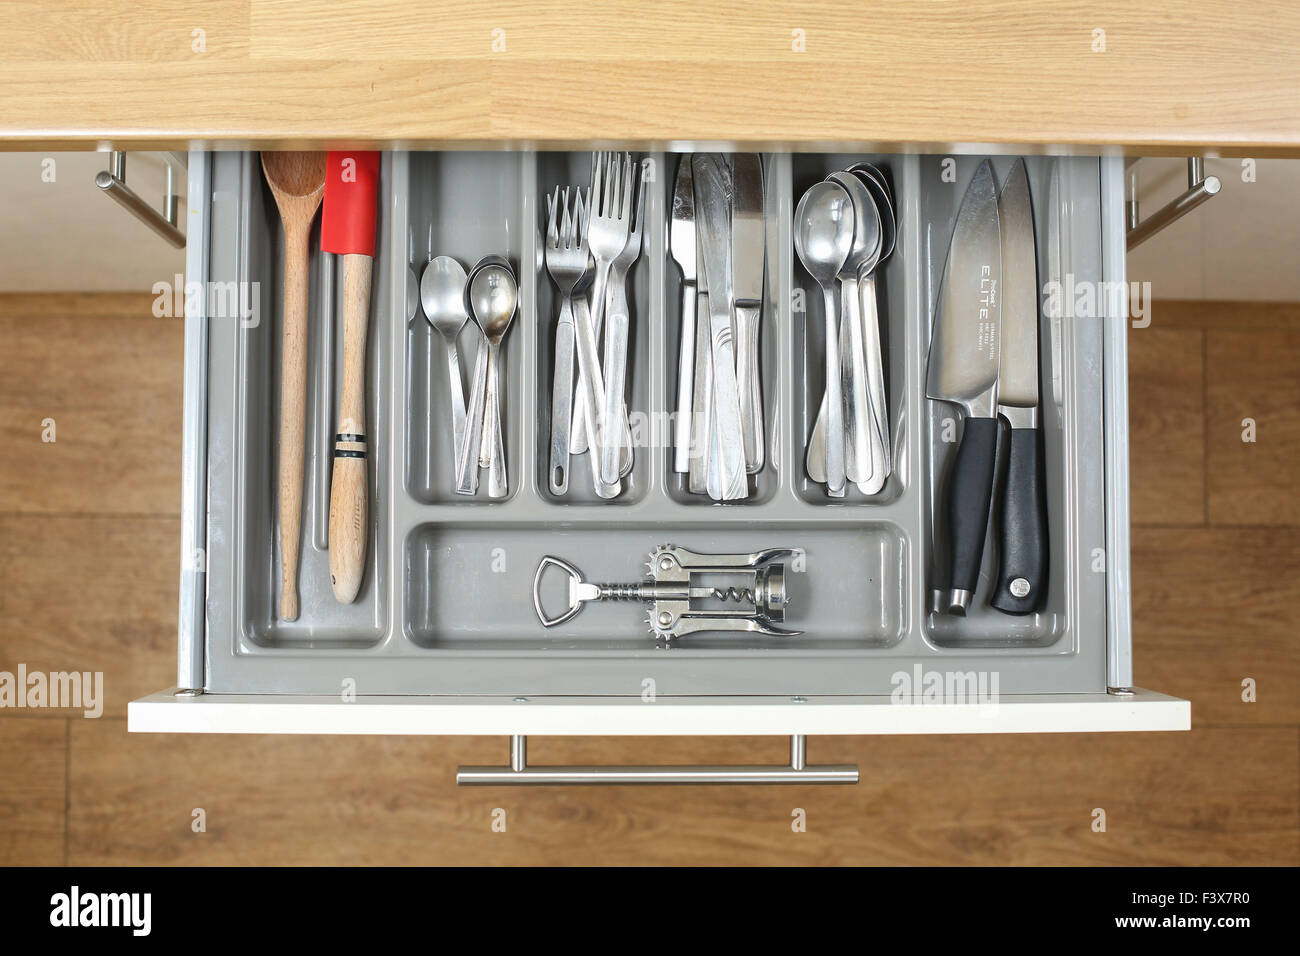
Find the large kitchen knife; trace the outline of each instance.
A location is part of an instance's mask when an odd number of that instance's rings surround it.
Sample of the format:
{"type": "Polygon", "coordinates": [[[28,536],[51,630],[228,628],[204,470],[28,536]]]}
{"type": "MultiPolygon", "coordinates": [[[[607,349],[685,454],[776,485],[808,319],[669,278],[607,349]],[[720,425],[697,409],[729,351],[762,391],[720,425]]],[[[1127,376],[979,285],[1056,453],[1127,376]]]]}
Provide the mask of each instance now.
{"type": "Polygon", "coordinates": [[[1042,454],[1038,424],[1039,386],[1039,291],[1032,205],[1025,161],[1017,160],[1004,182],[998,204],[1001,233],[1002,274],[1001,349],[998,385],[998,410],[1011,426],[1000,507],[1000,569],[991,601],[992,606],[1008,614],[1031,614],[1038,608],[1046,585],[1048,536],[1042,454]]]}
{"type": "Polygon", "coordinates": [[[967,417],[949,481],[947,508],[950,560],[948,611],[965,615],[978,581],[993,489],[999,421],[996,415],[1000,353],[1000,327],[1001,241],[996,185],[988,159],[978,166],[960,206],[943,276],[929,352],[926,397],[959,405],[967,417]]]}
{"type": "Polygon", "coordinates": [[[746,474],[732,322],[731,238],[730,234],[731,192],[730,173],[721,154],[697,153],[692,158],[696,205],[698,237],[703,254],[709,299],[709,325],[713,372],[713,423],[714,447],[711,451],[708,471],[710,475],[709,490],[714,500],[734,500],[746,497],[748,489],[746,474]]]}

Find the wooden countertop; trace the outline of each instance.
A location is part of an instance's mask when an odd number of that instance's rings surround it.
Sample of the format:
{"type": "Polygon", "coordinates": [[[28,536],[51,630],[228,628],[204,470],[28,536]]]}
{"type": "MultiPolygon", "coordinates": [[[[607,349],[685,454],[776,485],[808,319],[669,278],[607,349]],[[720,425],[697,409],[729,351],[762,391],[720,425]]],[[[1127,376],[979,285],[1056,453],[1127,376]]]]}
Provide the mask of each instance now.
{"type": "Polygon", "coordinates": [[[145,0],[114,8],[82,1],[16,0],[0,19],[0,149],[159,148],[368,144],[462,147],[505,144],[561,147],[598,141],[639,146],[726,144],[804,149],[836,146],[922,149],[997,143],[1023,149],[1121,147],[1133,152],[1300,155],[1300,4],[1267,0],[1247,4],[1218,0],[1192,5],[1167,0],[1070,2],[791,0],[659,0],[446,2],[427,5],[410,0],[245,0],[238,2],[145,0]]]}

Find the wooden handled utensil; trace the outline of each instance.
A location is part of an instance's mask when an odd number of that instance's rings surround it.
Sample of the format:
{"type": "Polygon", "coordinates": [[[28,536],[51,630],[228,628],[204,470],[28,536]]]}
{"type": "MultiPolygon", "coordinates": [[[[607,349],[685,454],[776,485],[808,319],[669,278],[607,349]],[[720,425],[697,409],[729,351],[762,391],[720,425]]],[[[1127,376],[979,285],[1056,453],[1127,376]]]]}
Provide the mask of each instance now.
{"type": "Polygon", "coordinates": [[[375,248],[379,152],[329,152],[322,221],[322,250],[341,256],[343,277],[344,361],[338,430],[336,434],[330,498],[329,559],[332,586],[337,601],[350,604],[360,591],[369,534],[365,408],[365,361],[372,267],[375,248]]]}
{"type": "Polygon", "coordinates": [[[281,575],[280,618],[286,621],[296,620],[299,613],[297,582],[300,549],[301,511],[304,466],[309,249],[311,226],[325,190],[326,160],[325,152],[262,152],[261,159],[264,174],[271,189],[281,217],[285,237],[284,246],[279,462],[279,522],[281,575]]]}

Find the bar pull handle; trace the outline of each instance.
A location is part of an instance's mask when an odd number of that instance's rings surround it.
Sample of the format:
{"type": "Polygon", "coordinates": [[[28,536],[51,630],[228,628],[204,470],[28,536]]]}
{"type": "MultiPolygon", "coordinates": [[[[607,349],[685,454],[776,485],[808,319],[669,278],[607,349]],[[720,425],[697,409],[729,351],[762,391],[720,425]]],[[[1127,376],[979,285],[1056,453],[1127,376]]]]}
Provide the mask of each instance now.
{"type": "Polygon", "coordinates": [[[98,172],[95,177],[95,185],[177,249],[186,246],[186,237],[179,227],[178,198],[174,185],[174,172],[172,162],[167,160],[167,182],[163,208],[161,212],[151,206],[126,184],[126,153],[119,151],[113,151],[110,158],[110,169],[98,172]]]}
{"type": "Polygon", "coordinates": [[[461,766],[456,773],[457,784],[463,786],[576,785],[622,785],[841,784],[859,783],[859,768],[854,765],[808,766],[806,759],[806,736],[793,734],[790,738],[790,761],[788,766],[631,766],[611,767],[589,766],[528,766],[526,760],[526,735],[515,735],[510,738],[510,766],[461,766]]]}
{"type": "Polygon", "coordinates": [[[1220,192],[1222,184],[1218,177],[1205,175],[1203,157],[1189,157],[1187,161],[1188,169],[1188,189],[1145,220],[1140,220],[1137,197],[1137,180],[1135,162],[1129,165],[1129,196],[1126,206],[1127,229],[1126,248],[1130,251],[1149,238],[1220,192]]]}

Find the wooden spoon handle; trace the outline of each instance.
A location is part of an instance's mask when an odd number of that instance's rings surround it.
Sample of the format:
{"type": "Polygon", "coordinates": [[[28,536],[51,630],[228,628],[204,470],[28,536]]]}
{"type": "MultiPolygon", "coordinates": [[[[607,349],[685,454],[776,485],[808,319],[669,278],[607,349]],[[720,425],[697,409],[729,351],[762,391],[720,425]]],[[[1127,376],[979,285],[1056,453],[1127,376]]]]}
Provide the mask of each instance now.
{"type": "Polygon", "coordinates": [[[342,255],[344,284],[343,299],[344,336],[344,357],[339,427],[336,435],[330,501],[329,553],[332,586],[336,599],[342,603],[351,603],[358,594],[363,574],[369,533],[368,519],[367,454],[365,419],[365,358],[373,258],[360,254],[342,255]]]}
{"type": "Polygon", "coordinates": [[[281,369],[279,463],[279,516],[281,576],[280,617],[286,621],[295,621],[300,613],[297,583],[300,549],[301,513],[304,468],[309,254],[310,223],[296,224],[285,222],[283,322],[281,369]]]}

